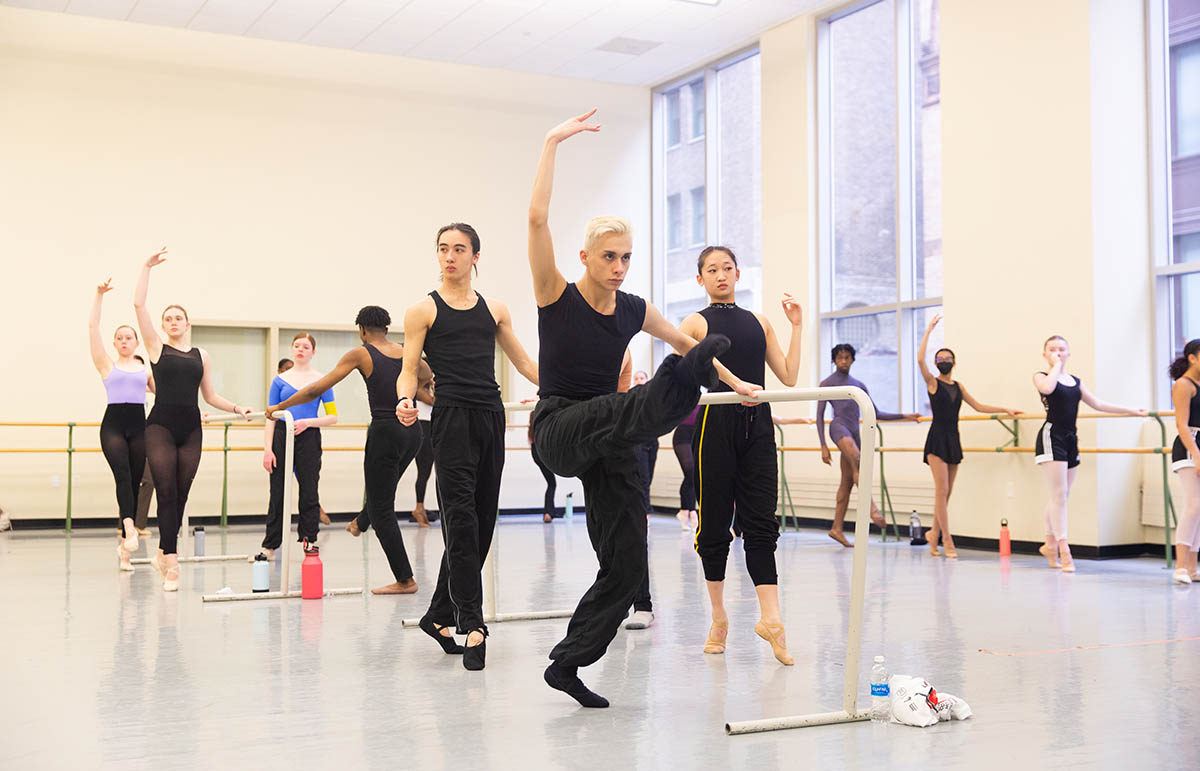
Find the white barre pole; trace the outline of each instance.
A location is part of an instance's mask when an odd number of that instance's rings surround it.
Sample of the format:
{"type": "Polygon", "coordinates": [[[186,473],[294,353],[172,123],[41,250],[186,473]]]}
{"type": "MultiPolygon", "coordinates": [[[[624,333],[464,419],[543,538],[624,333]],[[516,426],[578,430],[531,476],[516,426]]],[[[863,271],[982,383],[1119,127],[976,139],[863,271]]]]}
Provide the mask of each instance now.
{"type": "MultiPolygon", "coordinates": [[[[277,466],[283,465],[283,526],[281,575],[279,592],[251,593],[246,596],[232,595],[208,595],[244,599],[277,599],[291,594],[289,590],[290,578],[291,511],[293,500],[294,475],[289,473],[294,451],[294,418],[288,410],[279,410],[273,420],[283,420],[285,428],[285,447],[283,459],[276,458],[277,466]]],[[[210,415],[202,419],[205,423],[224,424],[242,422],[257,418],[267,419],[265,412],[253,412],[244,416],[229,413],[210,415]]],[[[186,533],[186,512],[184,528],[186,533]]]]}
{"type": "MultiPolygon", "coordinates": [[[[302,594],[301,590],[292,590],[287,592],[277,591],[253,593],[202,594],[202,602],[225,602],[255,600],[300,598],[302,594]]],[[[322,597],[352,595],[362,595],[364,591],[363,587],[354,587],[351,588],[326,589],[322,597]]]]}
{"type": "MultiPolygon", "coordinates": [[[[859,405],[862,415],[862,446],[860,452],[858,500],[853,557],[850,614],[847,632],[847,646],[844,670],[843,707],[840,711],[727,723],[724,729],[728,735],[735,735],[813,726],[857,722],[869,719],[869,711],[859,712],[856,705],[865,595],[866,569],[873,476],[876,415],[873,403],[865,391],[856,387],[824,387],[818,388],[760,392],[759,401],[839,400],[852,399],[859,405]]],[[[737,394],[715,394],[712,403],[728,403],[742,400],[737,394]]]]}

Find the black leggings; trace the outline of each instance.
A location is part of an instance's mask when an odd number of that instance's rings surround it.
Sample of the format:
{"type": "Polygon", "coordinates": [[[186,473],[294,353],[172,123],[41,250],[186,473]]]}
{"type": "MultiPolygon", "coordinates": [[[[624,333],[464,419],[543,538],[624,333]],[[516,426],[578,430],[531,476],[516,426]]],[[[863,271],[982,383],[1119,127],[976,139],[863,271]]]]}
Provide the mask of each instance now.
{"type": "Polygon", "coordinates": [[[290,466],[294,469],[299,485],[298,541],[316,543],[319,527],[319,502],[318,487],[322,458],[321,434],[319,428],[309,428],[294,437],[294,456],[289,463],[278,461],[285,451],[286,427],[284,421],[277,421],[273,435],[272,448],[277,460],[276,465],[270,476],[270,493],[265,536],[261,547],[276,550],[282,545],[283,531],[283,504],[286,467],[290,466]]]}
{"type": "Polygon", "coordinates": [[[680,487],[680,509],[684,511],[694,511],[696,507],[696,498],[694,477],[695,469],[694,457],[691,446],[694,433],[694,425],[681,425],[675,431],[673,437],[673,449],[682,472],[683,478],[680,487]]]}
{"type": "Polygon", "coordinates": [[[368,427],[364,461],[364,473],[367,501],[366,508],[370,522],[385,553],[396,581],[403,583],[413,578],[413,571],[407,555],[395,512],[395,495],[400,478],[417,453],[421,440],[420,429],[417,425],[403,426],[395,417],[389,418],[374,418],[368,427]]]}
{"type": "Polygon", "coordinates": [[[433,451],[431,421],[421,420],[417,422],[420,427],[422,439],[420,447],[415,458],[417,470],[417,476],[415,486],[416,503],[423,506],[428,482],[434,465],[434,455],[433,451]]]}
{"type": "Polygon", "coordinates": [[[108,404],[100,428],[100,442],[102,451],[112,471],[115,482],[119,516],[119,527],[123,536],[128,535],[124,531],[124,519],[135,517],[137,496],[146,462],[145,421],[145,409],[143,404],[108,404]]]}
{"type": "Polygon", "coordinates": [[[166,405],[155,405],[148,419],[145,434],[146,450],[156,489],[160,547],[164,554],[176,554],[178,537],[189,492],[200,462],[202,447],[202,430],[198,408],[166,405]]]}
{"type": "Polygon", "coordinates": [[[544,497],[543,513],[548,514],[552,517],[559,517],[555,506],[556,484],[556,476],[545,464],[538,452],[536,443],[530,445],[531,455],[534,462],[541,472],[546,482],[546,489],[544,497]]]}

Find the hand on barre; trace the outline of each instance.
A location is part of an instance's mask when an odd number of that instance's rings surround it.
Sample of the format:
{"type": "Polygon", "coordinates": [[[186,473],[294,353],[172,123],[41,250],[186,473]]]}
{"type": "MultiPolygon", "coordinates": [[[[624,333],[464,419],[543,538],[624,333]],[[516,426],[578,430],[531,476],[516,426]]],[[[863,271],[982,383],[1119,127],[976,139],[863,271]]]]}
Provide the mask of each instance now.
{"type": "Polygon", "coordinates": [[[772,418],[774,425],[791,425],[795,424],[804,425],[811,425],[817,423],[814,418],[801,417],[789,418],[774,416],[772,418]]]}

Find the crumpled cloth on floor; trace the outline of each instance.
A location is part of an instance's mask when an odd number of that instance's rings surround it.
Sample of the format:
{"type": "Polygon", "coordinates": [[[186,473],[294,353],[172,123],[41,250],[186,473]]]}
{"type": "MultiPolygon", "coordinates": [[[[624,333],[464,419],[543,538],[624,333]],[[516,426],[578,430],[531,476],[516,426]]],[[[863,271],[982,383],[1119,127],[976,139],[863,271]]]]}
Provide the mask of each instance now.
{"type": "Polygon", "coordinates": [[[903,724],[919,727],[928,727],[942,721],[969,719],[973,714],[968,704],[962,698],[946,693],[939,693],[923,678],[897,674],[892,676],[889,682],[890,698],[889,704],[893,721],[903,724]]]}

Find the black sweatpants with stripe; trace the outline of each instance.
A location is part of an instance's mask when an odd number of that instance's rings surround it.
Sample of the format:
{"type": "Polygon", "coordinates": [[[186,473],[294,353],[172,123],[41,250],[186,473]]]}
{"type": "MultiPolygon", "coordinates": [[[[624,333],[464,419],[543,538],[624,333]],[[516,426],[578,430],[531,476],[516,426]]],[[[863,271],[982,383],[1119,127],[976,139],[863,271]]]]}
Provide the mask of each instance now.
{"type": "Polygon", "coordinates": [[[445,548],[436,585],[426,617],[439,626],[455,626],[459,635],[486,628],[483,617],[481,571],[492,541],[496,522],[504,456],[505,413],[501,411],[452,406],[435,405],[431,423],[436,485],[445,548]]]}
{"type": "Polygon", "coordinates": [[[533,415],[534,441],[545,464],[559,476],[578,477],[584,486],[588,533],[600,566],[595,580],[579,602],[568,625],[566,636],[553,648],[549,657],[563,667],[588,666],[601,658],[621,626],[646,571],[646,515],[636,454],[637,446],[670,432],[691,412],[701,395],[678,355],[668,356],[648,383],[627,392],[610,394],[582,401],[550,396],[539,400],[533,415]]]}
{"type": "Polygon", "coordinates": [[[699,518],[695,547],[701,558],[706,581],[724,581],[731,537],[730,530],[735,514],[743,540],[748,571],[755,586],[778,584],[774,553],[779,535],[779,525],[776,516],[778,497],[777,448],[769,403],[747,407],[740,405],[707,405],[698,413],[693,441],[699,518]]]}

